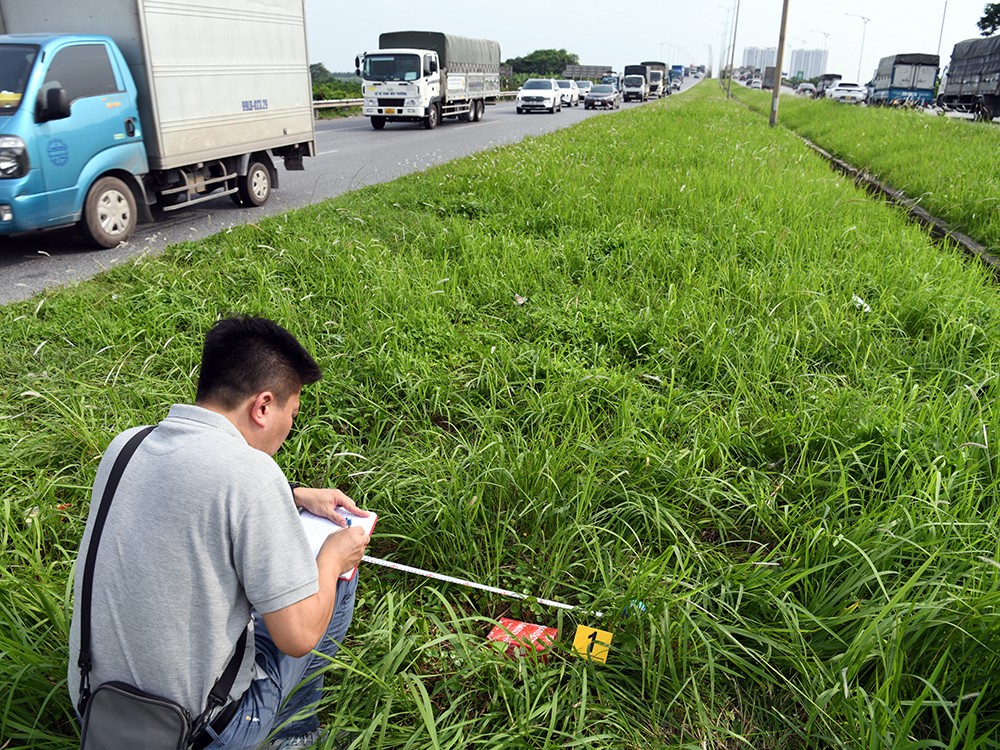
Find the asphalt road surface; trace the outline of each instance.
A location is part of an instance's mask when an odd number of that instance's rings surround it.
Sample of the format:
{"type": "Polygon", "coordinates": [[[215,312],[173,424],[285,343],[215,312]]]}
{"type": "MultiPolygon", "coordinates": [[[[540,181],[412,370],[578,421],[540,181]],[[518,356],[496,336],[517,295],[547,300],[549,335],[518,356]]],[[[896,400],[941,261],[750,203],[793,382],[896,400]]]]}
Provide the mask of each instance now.
{"type": "MultiPolygon", "coordinates": [[[[592,116],[608,116],[607,112],[585,110],[583,106],[564,109],[558,114],[537,113],[517,115],[512,101],[503,101],[487,108],[485,118],[479,123],[463,123],[448,119],[430,132],[417,124],[388,124],[383,131],[373,131],[368,119],[360,116],[316,122],[317,157],[305,160],[305,172],[289,172],[278,162],[279,187],[263,207],[248,209],[235,206],[227,195],[174,214],[151,224],[141,225],[129,242],[108,250],[91,249],[73,228],[0,238],[0,304],[26,299],[45,289],[76,283],[138,256],[162,252],[168,245],[207,237],[231,227],[304,206],[372,184],[384,182],[474,153],[569,126],[592,116]]],[[[688,78],[685,89],[697,81],[688,78]]],[[[643,106],[633,103],[623,107],[643,106]]]]}

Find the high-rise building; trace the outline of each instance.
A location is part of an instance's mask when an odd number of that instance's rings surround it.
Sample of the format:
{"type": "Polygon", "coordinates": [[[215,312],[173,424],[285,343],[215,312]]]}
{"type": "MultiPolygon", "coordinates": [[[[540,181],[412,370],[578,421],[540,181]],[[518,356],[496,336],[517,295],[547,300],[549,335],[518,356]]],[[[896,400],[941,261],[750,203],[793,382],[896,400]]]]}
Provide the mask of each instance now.
{"type": "Polygon", "coordinates": [[[777,56],[777,47],[766,48],[746,47],[743,53],[743,67],[758,69],[762,71],[767,67],[774,66],[777,56]]]}
{"type": "Polygon", "coordinates": [[[816,78],[827,71],[827,60],[828,54],[826,50],[816,49],[809,50],[805,49],[798,49],[791,52],[790,61],[786,68],[788,76],[792,78],[811,79],[816,78]]]}

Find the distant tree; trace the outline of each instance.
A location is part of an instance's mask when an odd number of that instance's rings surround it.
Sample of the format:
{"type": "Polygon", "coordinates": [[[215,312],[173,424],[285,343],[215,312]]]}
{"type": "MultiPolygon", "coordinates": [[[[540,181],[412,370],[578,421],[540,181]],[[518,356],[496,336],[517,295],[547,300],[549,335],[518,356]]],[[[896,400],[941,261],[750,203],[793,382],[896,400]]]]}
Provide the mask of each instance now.
{"type": "Polygon", "coordinates": [[[567,65],[579,65],[579,56],[564,49],[545,49],[535,51],[523,57],[509,59],[504,63],[511,66],[515,74],[531,74],[541,76],[561,76],[567,65]]]}
{"type": "Polygon", "coordinates": [[[311,80],[313,84],[319,84],[327,82],[333,79],[333,76],[323,63],[314,63],[310,65],[311,80]]]}
{"type": "Polygon", "coordinates": [[[987,3],[984,9],[984,14],[977,24],[982,33],[982,36],[986,37],[991,36],[1000,30],[1000,3],[987,3]]]}

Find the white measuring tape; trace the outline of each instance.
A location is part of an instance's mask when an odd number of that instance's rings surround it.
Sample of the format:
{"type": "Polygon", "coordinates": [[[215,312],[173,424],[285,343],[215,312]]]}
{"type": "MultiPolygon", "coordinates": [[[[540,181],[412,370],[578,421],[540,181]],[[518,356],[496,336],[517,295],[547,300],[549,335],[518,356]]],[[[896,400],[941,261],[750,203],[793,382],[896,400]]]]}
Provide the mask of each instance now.
{"type": "MultiPolygon", "coordinates": [[[[568,610],[580,609],[580,607],[552,600],[532,596],[460,578],[449,576],[403,564],[385,560],[368,555],[363,555],[363,561],[402,572],[416,575],[493,593],[512,598],[523,600],[532,599],[540,604],[568,610]]],[[[602,617],[603,612],[589,612],[598,618],[602,617]]]]}

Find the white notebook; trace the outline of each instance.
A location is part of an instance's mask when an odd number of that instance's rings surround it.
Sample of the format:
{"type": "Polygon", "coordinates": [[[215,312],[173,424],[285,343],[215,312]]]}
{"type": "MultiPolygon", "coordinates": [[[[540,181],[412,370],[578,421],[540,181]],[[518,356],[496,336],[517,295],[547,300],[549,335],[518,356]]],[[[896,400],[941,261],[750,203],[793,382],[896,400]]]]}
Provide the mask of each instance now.
{"type": "MultiPolygon", "coordinates": [[[[336,511],[349,522],[349,527],[342,527],[337,525],[330,520],[313,514],[305,510],[300,511],[300,518],[314,556],[316,556],[329,535],[343,530],[350,527],[359,526],[364,529],[367,534],[371,535],[378,517],[376,513],[370,511],[368,516],[364,517],[353,514],[339,506],[336,511]]],[[[357,571],[356,567],[340,575],[340,579],[349,580],[353,578],[357,571]]]]}

